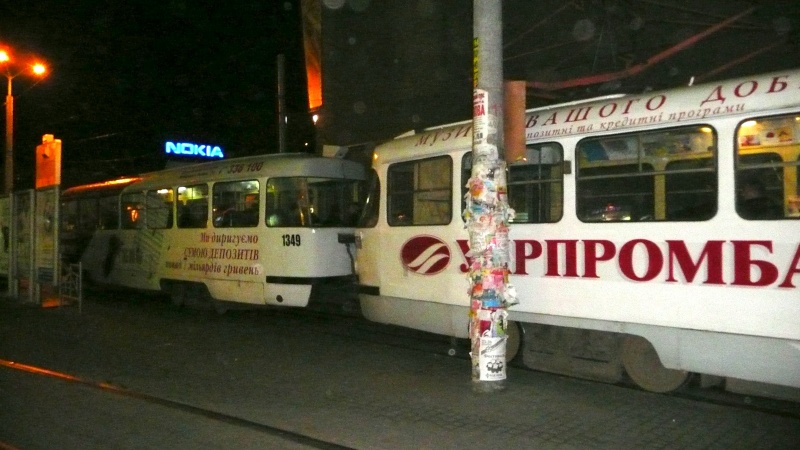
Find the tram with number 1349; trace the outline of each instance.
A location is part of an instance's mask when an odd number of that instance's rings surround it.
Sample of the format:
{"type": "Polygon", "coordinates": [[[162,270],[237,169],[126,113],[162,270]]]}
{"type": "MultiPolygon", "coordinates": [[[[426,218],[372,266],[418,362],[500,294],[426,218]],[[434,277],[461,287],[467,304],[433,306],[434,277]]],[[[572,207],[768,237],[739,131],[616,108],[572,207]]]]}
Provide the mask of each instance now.
{"type": "Polygon", "coordinates": [[[209,303],[221,312],[236,304],[306,307],[312,299],[326,299],[318,292],[353,286],[353,233],[361,199],[365,171],[362,165],[351,161],[303,154],[276,154],[210,162],[149,173],[134,177],[66,189],[61,196],[61,232],[62,258],[69,262],[81,261],[84,273],[93,284],[168,293],[176,305],[192,302],[209,303]]]}

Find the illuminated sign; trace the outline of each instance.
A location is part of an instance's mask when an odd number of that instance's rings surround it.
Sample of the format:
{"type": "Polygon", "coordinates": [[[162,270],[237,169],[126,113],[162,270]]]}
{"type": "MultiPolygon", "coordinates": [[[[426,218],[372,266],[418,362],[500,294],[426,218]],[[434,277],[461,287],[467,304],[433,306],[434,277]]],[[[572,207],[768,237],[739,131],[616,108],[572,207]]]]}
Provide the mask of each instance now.
{"type": "Polygon", "coordinates": [[[165,153],[168,154],[195,156],[206,158],[225,158],[222,150],[219,146],[205,145],[190,143],[175,143],[167,141],[165,147],[165,153]]]}

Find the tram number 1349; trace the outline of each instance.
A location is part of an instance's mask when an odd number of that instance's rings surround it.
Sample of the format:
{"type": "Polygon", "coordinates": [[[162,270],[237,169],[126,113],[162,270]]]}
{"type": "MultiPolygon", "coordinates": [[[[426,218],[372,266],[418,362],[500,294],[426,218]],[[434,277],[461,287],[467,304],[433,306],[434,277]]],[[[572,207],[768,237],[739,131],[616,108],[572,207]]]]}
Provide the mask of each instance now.
{"type": "Polygon", "coordinates": [[[285,234],[281,236],[283,241],[283,246],[300,246],[301,244],[301,236],[298,234],[285,234]]]}

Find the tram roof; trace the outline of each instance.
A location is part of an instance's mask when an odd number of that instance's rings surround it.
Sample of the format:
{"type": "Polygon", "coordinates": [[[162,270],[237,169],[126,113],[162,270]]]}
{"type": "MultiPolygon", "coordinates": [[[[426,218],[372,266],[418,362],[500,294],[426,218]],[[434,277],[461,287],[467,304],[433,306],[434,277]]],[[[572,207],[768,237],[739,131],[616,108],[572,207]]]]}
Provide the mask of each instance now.
{"type": "Polygon", "coordinates": [[[363,166],[356,162],[339,158],[334,158],[305,153],[279,153],[281,154],[258,155],[215,161],[206,162],[145,173],[139,176],[116,179],[71,187],[62,192],[61,197],[93,195],[105,195],[129,189],[136,189],[178,184],[189,184],[211,181],[239,180],[251,177],[272,177],[276,176],[289,177],[298,177],[302,176],[336,178],[343,178],[363,180],[366,176],[363,166]]]}
{"type": "MultiPolygon", "coordinates": [[[[659,91],[655,91],[632,95],[611,95],[526,110],[526,141],[544,141],[599,132],[623,132],[645,127],[657,127],[702,121],[709,121],[719,117],[745,114],[749,115],[800,109],[800,69],[796,69],[659,91]]],[[[427,128],[419,132],[408,132],[380,144],[375,149],[378,160],[389,161],[401,160],[412,156],[444,154],[457,149],[472,147],[472,119],[458,122],[427,128]]]]}
{"type": "Polygon", "coordinates": [[[119,192],[127,186],[140,180],[140,177],[125,177],[112,180],[105,181],[76,186],[66,189],[61,194],[62,197],[68,197],[74,195],[85,195],[90,196],[94,194],[98,195],[102,195],[119,192]]]}
{"type": "Polygon", "coordinates": [[[258,155],[208,162],[156,171],[142,174],[140,181],[132,185],[127,189],[157,187],[175,184],[185,185],[213,181],[239,180],[257,177],[305,177],[318,177],[365,179],[364,167],[355,162],[338,158],[333,158],[305,153],[280,153],[278,154],[258,155]]]}

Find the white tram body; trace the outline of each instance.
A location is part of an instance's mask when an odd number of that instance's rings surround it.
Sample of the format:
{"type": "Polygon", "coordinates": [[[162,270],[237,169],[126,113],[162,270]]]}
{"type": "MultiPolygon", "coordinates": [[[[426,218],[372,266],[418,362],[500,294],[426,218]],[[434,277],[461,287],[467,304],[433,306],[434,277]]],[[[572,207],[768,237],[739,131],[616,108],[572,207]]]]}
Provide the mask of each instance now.
{"type": "Polygon", "coordinates": [[[342,236],[350,235],[351,242],[355,224],[350,207],[359,203],[359,187],[364,181],[364,166],[351,161],[300,154],[276,154],[210,162],[149,173],[128,181],[110,197],[100,198],[99,203],[91,204],[92,193],[110,188],[75,187],[65,191],[62,198],[62,229],[69,230],[81,222],[88,223],[90,240],[81,257],[85,273],[97,284],[171,293],[176,304],[202,297],[222,308],[228,302],[257,305],[308,306],[313,287],[327,283],[352,284],[353,250],[342,236]]]}
{"type": "MultiPolygon", "coordinates": [[[[527,110],[526,115],[526,156],[508,164],[508,203],[517,213],[510,226],[510,283],[515,287],[520,303],[509,308],[510,319],[523,326],[522,362],[528,366],[617,382],[625,370],[642,388],[665,392],[679,387],[691,372],[800,388],[800,235],[800,71],[789,71],[725,82],[527,110]],[[738,196],[753,179],[775,206],[771,215],[756,216],[738,196]]],[[[357,232],[357,266],[361,307],[367,319],[463,338],[468,337],[469,302],[467,268],[468,233],[461,215],[471,168],[472,122],[462,122],[398,138],[375,147],[372,165],[378,180],[364,209],[372,216],[357,232]]]]}

